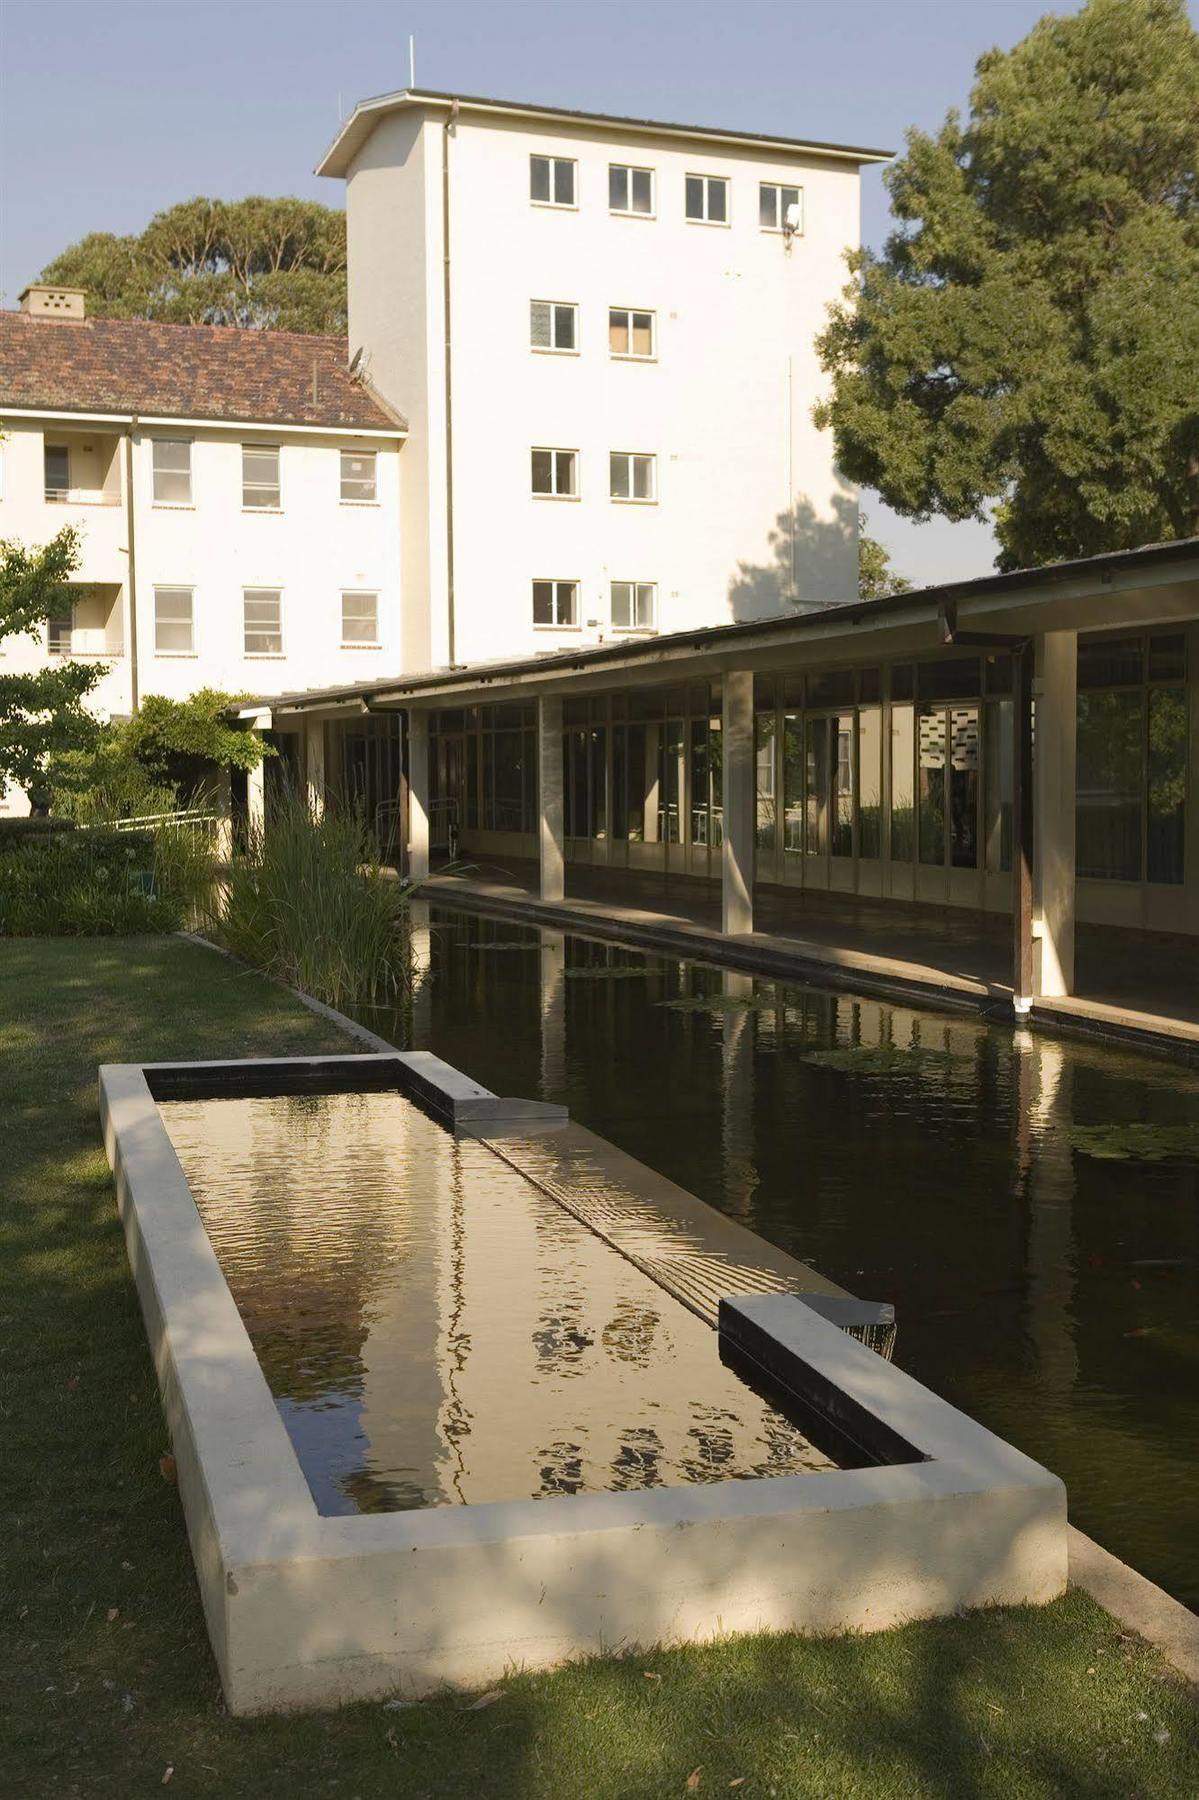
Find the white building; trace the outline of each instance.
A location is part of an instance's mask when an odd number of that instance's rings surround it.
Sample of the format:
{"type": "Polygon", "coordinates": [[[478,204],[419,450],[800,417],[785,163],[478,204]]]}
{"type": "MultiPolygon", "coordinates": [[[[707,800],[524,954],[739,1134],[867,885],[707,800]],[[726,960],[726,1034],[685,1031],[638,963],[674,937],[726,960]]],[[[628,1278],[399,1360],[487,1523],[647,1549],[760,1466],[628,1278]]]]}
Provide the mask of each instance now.
{"type": "Polygon", "coordinates": [[[855,597],[857,578],[857,500],[834,469],[832,442],[810,422],[823,383],[812,343],[846,278],[844,252],[859,242],[859,167],[887,153],[406,90],[359,104],[318,168],[347,182],[350,340],[374,384],[409,420],[402,499],[405,671],[464,663],[633,633],[724,624],[855,597]]]}
{"type": "MultiPolygon", "coordinates": [[[[264,695],[401,668],[400,475],[404,422],[348,371],[344,339],[86,317],[82,294],[34,286],[23,296],[21,313],[0,313],[0,537],[41,546],[66,524],[79,529],[83,549],[70,610],[41,637],[8,638],[0,648],[0,668],[24,672],[57,657],[96,660],[108,669],[91,702],[103,717],[125,716],[150,692],[181,698],[203,686],[264,695]]],[[[0,800],[0,812],[26,811],[25,795],[14,789],[0,800]]]]}

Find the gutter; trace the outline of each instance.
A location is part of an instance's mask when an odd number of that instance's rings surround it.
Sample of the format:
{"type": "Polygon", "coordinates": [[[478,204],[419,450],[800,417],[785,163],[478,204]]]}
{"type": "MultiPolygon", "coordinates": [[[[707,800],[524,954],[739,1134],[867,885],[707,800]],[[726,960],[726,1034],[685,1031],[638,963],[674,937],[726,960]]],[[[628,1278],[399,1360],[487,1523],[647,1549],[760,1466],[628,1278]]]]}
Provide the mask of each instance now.
{"type": "Polygon", "coordinates": [[[453,99],[442,130],[442,220],[443,242],[443,325],[445,372],[444,394],[446,461],[446,534],[447,614],[447,661],[452,665],[455,661],[455,610],[452,359],[451,260],[450,233],[450,141],[456,132],[459,102],[453,99]]]}
{"type": "Polygon", "coordinates": [[[287,433],[339,438],[369,438],[407,440],[408,430],[396,414],[396,425],[373,427],[354,425],[292,423],[281,421],[258,421],[235,419],[225,415],[215,418],[90,411],[34,406],[11,406],[0,403],[0,412],[5,418],[62,420],[93,424],[138,425],[216,429],[238,432],[259,432],[276,435],[287,433]]]}
{"type": "Polygon", "coordinates": [[[128,430],[125,434],[125,489],[127,536],[127,597],[129,621],[129,655],[131,711],[136,714],[139,708],[138,629],[136,563],[133,437],[139,426],[138,416],[134,414],[130,417],[128,430]]]}

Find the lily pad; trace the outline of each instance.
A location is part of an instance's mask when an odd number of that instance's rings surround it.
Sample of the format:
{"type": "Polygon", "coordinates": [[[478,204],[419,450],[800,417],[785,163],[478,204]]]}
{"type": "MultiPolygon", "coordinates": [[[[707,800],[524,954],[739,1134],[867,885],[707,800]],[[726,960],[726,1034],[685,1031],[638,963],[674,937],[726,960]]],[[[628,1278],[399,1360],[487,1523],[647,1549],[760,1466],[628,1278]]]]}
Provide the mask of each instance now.
{"type": "Polygon", "coordinates": [[[916,1046],[877,1046],[847,1046],[809,1053],[803,1060],[808,1064],[845,1073],[875,1075],[912,1072],[925,1068],[942,1068],[968,1060],[953,1052],[916,1046]]]}
{"type": "Polygon", "coordinates": [[[1117,1121],[1096,1125],[1074,1125],[1065,1134],[1071,1147],[1083,1154],[1099,1160],[1159,1162],[1178,1158],[1199,1158],[1199,1123],[1183,1124],[1161,1124],[1117,1121]]]}
{"type": "Polygon", "coordinates": [[[717,993],[704,996],[690,996],[656,1002],[659,1006],[685,1013],[715,1013],[749,1011],[776,1012],[780,1003],[777,999],[763,995],[740,995],[717,993]]]}
{"type": "Polygon", "coordinates": [[[623,978],[644,978],[648,972],[644,967],[634,967],[622,965],[606,966],[587,965],[566,968],[565,974],[570,979],[613,980],[623,978]]]}

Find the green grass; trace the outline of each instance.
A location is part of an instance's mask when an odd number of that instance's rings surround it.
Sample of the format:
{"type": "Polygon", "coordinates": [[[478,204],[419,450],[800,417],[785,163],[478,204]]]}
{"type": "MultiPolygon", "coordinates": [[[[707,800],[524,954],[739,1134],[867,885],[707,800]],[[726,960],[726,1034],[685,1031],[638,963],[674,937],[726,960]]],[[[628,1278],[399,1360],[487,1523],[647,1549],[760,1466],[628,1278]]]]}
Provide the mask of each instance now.
{"type": "Polygon", "coordinates": [[[1158,1660],[1079,1594],[1042,1611],[1002,1611],[866,1638],[815,1643],[782,1636],[580,1664],[552,1675],[513,1675],[483,1707],[460,1696],[391,1711],[380,1704],[285,1720],[232,1721],[222,1710],[176,1492],[158,1472],[166,1437],[97,1130],[94,1071],[101,1061],[345,1050],[345,1041],[276,988],[176,939],[0,941],[0,1090],[6,1102],[0,1206],[0,1417],[2,1685],[0,1707],[0,1796],[135,1797],[169,1793],[252,1799],[519,1796],[539,1800],[627,1800],[688,1794],[754,1796],[1188,1796],[1199,1792],[1194,1709],[1158,1660]]]}

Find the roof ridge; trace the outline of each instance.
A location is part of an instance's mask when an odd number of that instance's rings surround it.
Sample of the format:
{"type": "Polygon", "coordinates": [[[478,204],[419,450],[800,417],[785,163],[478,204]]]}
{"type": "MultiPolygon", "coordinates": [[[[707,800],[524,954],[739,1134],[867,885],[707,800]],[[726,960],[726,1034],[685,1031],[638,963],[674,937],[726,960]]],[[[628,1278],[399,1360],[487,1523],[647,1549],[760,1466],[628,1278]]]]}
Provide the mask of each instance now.
{"type": "Polygon", "coordinates": [[[201,322],[163,320],[138,317],[130,318],[116,318],[103,315],[87,315],[83,319],[41,318],[18,309],[0,308],[0,320],[27,320],[33,325],[56,324],[132,327],[150,326],[163,329],[235,334],[239,336],[266,339],[286,339],[332,346],[348,343],[348,334],[297,332],[279,328],[229,325],[201,322]]]}

